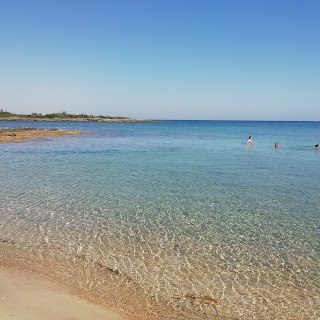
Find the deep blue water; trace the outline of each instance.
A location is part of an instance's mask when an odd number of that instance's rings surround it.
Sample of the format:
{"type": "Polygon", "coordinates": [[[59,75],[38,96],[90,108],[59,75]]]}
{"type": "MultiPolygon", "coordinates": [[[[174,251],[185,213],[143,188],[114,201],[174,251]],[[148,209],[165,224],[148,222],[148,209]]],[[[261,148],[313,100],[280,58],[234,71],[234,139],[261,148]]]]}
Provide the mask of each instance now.
{"type": "Polygon", "coordinates": [[[48,137],[39,141],[26,141],[0,144],[0,200],[1,236],[14,238],[24,249],[36,248],[40,253],[43,249],[41,242],[63,246],[68,243],[64,253],[66,259],[79,250],[90,257],[117,267],[128,274],[148,292],[165,299],[173,295],[185,296],[191,293],[197,296],[217,297],[226,316],[267,319],[276,314],[279,320],[284,313],[284,319],[289,318],[290,313],[299,315],[301,319],[316,319],[320,310],[318,277],[320,268],[320,151],[311,147],[320,142],[320,122],[210,121],[174,121],[147,123],[45,122],[1,121],[0,126],[6,127],[31,126],[45,128],[52,127],[82,129],[84,133],[76,136],[48,137]],[[49,224],[59,231],[59,236],[42,227],[49,224]],[[249,148],[246,143],[249,134],[253,136],[254,144],[249,148]],[[274,149],[274,141],[279,141],[280,148],[274,149]],[[247,307],[253,304],[257,305],[254,310],[247,307]]]}

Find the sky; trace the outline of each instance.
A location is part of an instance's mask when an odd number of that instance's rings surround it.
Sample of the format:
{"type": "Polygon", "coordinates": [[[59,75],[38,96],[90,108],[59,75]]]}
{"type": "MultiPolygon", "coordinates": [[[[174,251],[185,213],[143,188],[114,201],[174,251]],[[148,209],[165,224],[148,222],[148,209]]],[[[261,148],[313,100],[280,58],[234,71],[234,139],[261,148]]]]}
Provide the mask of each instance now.
{"type": "Polygon", "coordinates": [[[126,0],[89,0],[85,1],[77,0],[34,1],[30,0],[0,0],[0,109],[18,113],[38,112],[43,113],[59,112],[96,114],[152,119],[297,120],[311,120],[320,121],[320,1],[316,0],[193,0],[126,0]]]}

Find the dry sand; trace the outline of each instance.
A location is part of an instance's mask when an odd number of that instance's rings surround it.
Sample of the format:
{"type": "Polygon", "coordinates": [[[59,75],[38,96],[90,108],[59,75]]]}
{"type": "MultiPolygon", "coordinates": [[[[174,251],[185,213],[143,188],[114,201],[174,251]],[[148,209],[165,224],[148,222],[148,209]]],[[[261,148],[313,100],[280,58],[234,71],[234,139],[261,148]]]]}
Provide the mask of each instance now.
{"type": "Polygon", "coordinates": [[[0,268],[0,320],[44,320],[86,320],[90,319],[99,320],[121,320],[125,319],[123,315],[108,309],[95,305],[69,294],[66,290],[48,279],[37,277],[33,274],[4,269],[0,268]]]}
{"type": "Polygon", "coordinates": [[[29,139],[34,139],[35,137],[48,136],[55,136],[64,135],[77,134],[82,132],[79,130],[70,130],[54,129],[50,129],[28,128],[0,128],[0,142],[17,141],[19,141],[29,139]]]}

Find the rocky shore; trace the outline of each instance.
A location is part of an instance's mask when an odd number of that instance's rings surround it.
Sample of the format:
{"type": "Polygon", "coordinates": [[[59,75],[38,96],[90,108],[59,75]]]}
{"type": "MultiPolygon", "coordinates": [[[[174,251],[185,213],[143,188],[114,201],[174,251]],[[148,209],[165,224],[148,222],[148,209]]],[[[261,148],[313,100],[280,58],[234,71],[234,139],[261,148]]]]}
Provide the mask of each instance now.
{"type": "Polygon", "coordinates": [[[0,128],[0,142],[17,141],[34,139],[35,137],[48,136],[58,136],[63,135],[78,134],[82,132],[79,130],[64,130],[56,128],[57,129],[44,129],[27,127],[21,128],[9,128],[5,127],[7,128],[0,128]]]}

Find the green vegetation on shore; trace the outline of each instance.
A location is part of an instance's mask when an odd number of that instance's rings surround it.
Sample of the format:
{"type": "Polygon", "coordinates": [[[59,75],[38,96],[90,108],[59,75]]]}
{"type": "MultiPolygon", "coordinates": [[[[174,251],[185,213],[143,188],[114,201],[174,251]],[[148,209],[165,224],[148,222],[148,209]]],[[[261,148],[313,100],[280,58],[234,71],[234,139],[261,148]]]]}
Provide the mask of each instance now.
{"type": "Polygon", "coordinates": [[[120,120],[129,119],[128,117],[116,116],[115,117],[109,116],[98,115],[78,114],[70,114],[64,111],[62,112],[53,113],[47,114],[36,113],[26,114],[17,114],[6,111],[5,112],[2,108],[0,111],[0,118],[20,118],[41,119],[103,119],[120,120]]]}

